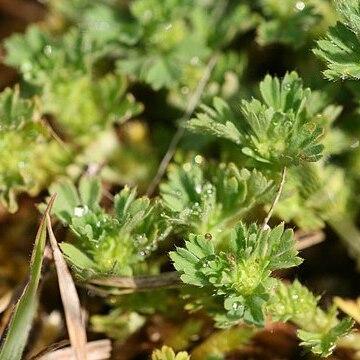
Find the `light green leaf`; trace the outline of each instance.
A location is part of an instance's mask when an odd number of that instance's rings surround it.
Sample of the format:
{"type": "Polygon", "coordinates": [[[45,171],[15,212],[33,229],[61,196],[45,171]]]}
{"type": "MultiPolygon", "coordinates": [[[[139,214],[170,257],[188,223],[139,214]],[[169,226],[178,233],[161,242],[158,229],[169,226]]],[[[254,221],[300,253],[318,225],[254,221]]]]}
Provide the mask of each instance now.
{"type": "Polygon", "coordinates": [[[311,351],[315,354],[319,355],[322,357],[326,357],[330,356],[336,347],[336,342],[339,338],[343,337],[349,333],[354,323],[351,318],[348,317],[341,320],[337,325],[332,328],[327,332],[323,333],[313,333],[301,330],[298,331],[298,336],[302,341],[300,344],[303,346],[310,347],[311,351]]]}
{"type": "Polygon", "coordinates": [[[173,349],[167,346],[164,346],[160,349],[154,350],[151,356],[151,360],[190,360],[190,357],[187,352],[180,352],[176,354],[175,353],[173,349]]]}
{"type": "Polygon", "coordinates": [[[325,77],[330,80],[339,80],[352,79],[356,80],[360,79],[360,66],[358,62],[358,59],[360,55],[360,42],[358,36],[343,24],[338,22],[336,26],[329,29],[326,38],[317,42],[318,48],[314,49],[314,53],[326,62],[328,67],[324,72],[325,77]]]}
{"type": "Polygon", "coordinates": [[[88,177],[84,176],[80,179],[79,186],[79,194],[81,198],[83,204],[88,206],[91,209],[96,209],[100,201],[101,197],[101,184],[99,180],[95,177],[88,177]]]}

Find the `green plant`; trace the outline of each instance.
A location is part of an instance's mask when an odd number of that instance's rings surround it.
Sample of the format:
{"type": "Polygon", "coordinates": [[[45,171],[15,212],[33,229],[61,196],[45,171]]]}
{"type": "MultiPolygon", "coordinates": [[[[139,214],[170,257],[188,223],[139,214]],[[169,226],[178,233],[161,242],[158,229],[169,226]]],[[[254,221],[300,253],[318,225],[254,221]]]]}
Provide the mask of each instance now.
{"type": "MultiPolygon", "coordinates": [[[[153,352],[152,359],[186,360],[192,358],[220,359],[254,345],[251,340],[276,321],[295,328],[301,345],[320,357],[330,356],[339,346],[359,350],[349,338],[359,339],[351,316],[342,317],[334,304],[325,309],[326,301],[302,284],[302,261],[312,261],[299,253],[299,239],[309,231],[320,233],[327,225],[334,230],[332,246],[339,239],[356,263],[360,265],[360,234],[357,228],[359,209],[359,127],[355,120],[359,113],[357,82],[328,84],[321,76],[321,65],[309,50],[316,41],[315,54],[326,63],[325,79],[358,80],[360,0],[339,0],[335,6],[325,0],[303,0],[216,1],[144,0],[125,1],[49,0],[49,15],[43,23],[30,25],[23,34],[13,34],[4,41],[5,63],[17,69],[21,77],[21,84],[0,92],[0,200],[5,209],[15,212],[34,196],[47,217],[44,202],[57,194],[52,209],[53,220],[58,222],[59,245],[79,287],[87,289],[82,298],[100,295],[89,303],[90,330],[103,333],[121,343],[144,336],[169,345],[153,352]],[[221,343],[222,334],[229,334],[229,342],[221,343]],[[198,341],[191,354],[184,351],[193,348],[191,341],[198,341]]],[[[33,250],[38,259],[31,262],[31,278],[14,314],[21,313],[31,284],[31,303],[24,320],[13,317],[0,353],[0,359],[7,359],[14,346],[13,326],[28,328],[35,313],[41,261],[45,246],[44,227],[33,250]]],[[[57,243],[49,221],[49,234],[52,246],[57,243]]],[[[21,331],[21,353],[25,345],[27,332],[21,331]]],[[[153,343],[142,348],[153,349],[153,343]]]]}

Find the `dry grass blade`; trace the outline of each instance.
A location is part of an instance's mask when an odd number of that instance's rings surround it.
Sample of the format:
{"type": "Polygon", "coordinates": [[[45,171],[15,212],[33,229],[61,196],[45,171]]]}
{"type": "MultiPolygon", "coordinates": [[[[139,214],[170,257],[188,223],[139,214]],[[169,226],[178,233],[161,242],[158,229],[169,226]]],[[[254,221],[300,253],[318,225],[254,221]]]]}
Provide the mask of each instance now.
{"type": "Polygon", "coordinates": [[[310,231],[306,232],[299,230],[295,232],[295,238],[297,241],[295,247],[298,251],[306,249],[320,243],[325,240],[325,235],[323,231],[319,230],[310,231]]]}
{"type": "Polygon", "coordinates": [[[79,299],[74,282],[71,275],[58,244],[52,229],[50,217],[47,214],[47,225],[50,242],[56,267],[60,292],[64,309],[67,327],[71,345],[74,352],[74,359],[79,360],[87,360],[87,350],[86,346],[87,340],[85,325],[79,299]]]}
{"type": "MultiPolygon", "coordinates": [[[[104,340],[99,340],[90,342],[86,344],[86,351],[88,360],[102,360],[109,359],[111,355],[112,346],[111,345],[111,341],[107,339],[102,339],[104,340]]],[[[32,359],[33,360],[75,360],[76,358],[73,349],[70,347],[66,347],[61,349],[60,349],[43,354],[32,359]]]]}
{"type": "Polygon", "coordinates": [[[183,284],[180,279],[180,274],[177,272],[169,272],[156,275],[149,275],[133,276],[125,277],[103,278],[95,278],[88,281],[94,284],[108,286],[131,289],[142,290],[147,290],[169,288],[176,287],[183,284]]]}
{"type": "Polygon", "coordinates": [[[42,217],[37,233],[30,263],[30,274],[14,307],[7,327],[1,340],[2,344],[0,354],[0,360],[20,360],[25,347],[33,318],[36,311],[38,300],[37,290],[39,285],[46,241],[46,221],[55,199],[56,195],[53,195],[42,217]]]}
{"type": "MultiPolygon", "coordinates": [[[[160,164],[157,172],[154,178],[150,184],[146,192],[146,196],[151,196],[159,183],[165,172],[167,167],[173,156],[175,152],[176,148],[179,143],[185,132],[185,128],[183,125],[179,127],[171,141],[169,147],[160,164]]],[[[182,119],[183,123],[186,123],[190,118],[199,102],[214,68],[218,60],[217,54],[214,54],[210,59],[208,63],[205,71],[203,76],[199,82],[197,87],[194,93],[191,97],[182,119]]]]}
{"type": "Polygon", "coordinates": [[[10,304],[12,299],[13,293],[12,291],[9,291],[3,295],[0,299],[0,314],[4,312],[8,307],[10,304]]]}
{"type": "Polygon", "coordinates": [[[360,324],[360,297],[354,300],[350,299],[346,299],[339,297],[335,297],[334,299],[334,303],[345,313],[350,316],[357,322],[360,324]]]}
{"type": "Polygon", "coordinates": [[[265,219],[264,218],[263,229],[266,229],[269,221],[272,216],[274,210],[281,196],[283,188],[285,183],[286,173],[287,170],[285,166],[282,171],[281,179],[280,183],[279,188],[274,199],[272,203],[269,211],[265,219]]]}

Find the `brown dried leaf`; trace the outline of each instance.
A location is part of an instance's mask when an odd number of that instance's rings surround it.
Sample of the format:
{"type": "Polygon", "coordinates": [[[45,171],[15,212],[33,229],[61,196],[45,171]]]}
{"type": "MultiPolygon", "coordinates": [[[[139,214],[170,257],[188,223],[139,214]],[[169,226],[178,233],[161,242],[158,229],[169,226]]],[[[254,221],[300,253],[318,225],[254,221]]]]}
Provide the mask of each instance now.
{"type": "Polygon", "coordinates": [[[87,347],[86,349],[87,339],[85,323],[82,312],[80,302],[73,279],[65,261],[63,255],[58,246],[57,241],[53,232],[50,217],[47,215],[47,227],[51,246],[56,267],[60,292],[65,314],[66,322],[71,345],[74,352],[74,359],[79,360],[87,360],[87,347]]]}
{"type": "Polygon", "coordinates": [[[356,321],[360,324],[360,297],[354,300],[341,298],[339,297],[335,297],[334,299],[334,303],[345,313],[350,316],[356,321]]]}

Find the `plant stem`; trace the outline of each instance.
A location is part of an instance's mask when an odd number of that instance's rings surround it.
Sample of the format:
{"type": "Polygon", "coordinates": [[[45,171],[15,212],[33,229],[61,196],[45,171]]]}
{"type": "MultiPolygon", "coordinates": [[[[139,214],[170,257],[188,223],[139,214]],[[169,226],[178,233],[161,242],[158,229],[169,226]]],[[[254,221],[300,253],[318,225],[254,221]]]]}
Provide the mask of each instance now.
{"type": "Polygon", "coordinates": [[[313,246],[324,241],[325,237],[325,235],[323,231],[319,230],[310,231],[306,232],[299,230],[297,232],[296,230],[294,237],[297,241],[296,245],[295,246],[296,250],[303,250],[313,246]]]}
{"type": "Polygon", "coordinates": [[[279,188],[274,200],[266,217],[264,220],[263,227],[263,229],[266,229],[268,223],[272,215],[276,205],[278,202],[280,198],[283,188],[285,182],[286,174],[286,167],[284,167],[282,171],[281,180],[279,188]]]}
{"type": "Polygon", "coordinates": [[[156,275],[151,275],[133,276],[125,277],[103,278],[98,278],[90,279],[88,283],[105,286],[109,286],[127,289],[146,290],[161,288],[169,288],[178,286],[182,284],[179,273],[175,271],[173,272],[169,272],[163,273],[156,275]]]}
{"type": "Polygon", "coordinates": [[[164,174],[168,165],[172,158],[174,154],[179,142],[184,134],[185,130],[183,123],[186,123],[190,118],[199,102],[206,85],[211,75],[213,69],[216,64],[218,57],[215,53],[210,59],[205,70],[205,72],[189,102],[181,121],[180,125],[171,141],[168,149],[160,164],[157,172],[154,178],[148,188],[146,194],[147,196],[151,196],[164,174]]]}

